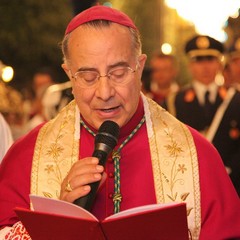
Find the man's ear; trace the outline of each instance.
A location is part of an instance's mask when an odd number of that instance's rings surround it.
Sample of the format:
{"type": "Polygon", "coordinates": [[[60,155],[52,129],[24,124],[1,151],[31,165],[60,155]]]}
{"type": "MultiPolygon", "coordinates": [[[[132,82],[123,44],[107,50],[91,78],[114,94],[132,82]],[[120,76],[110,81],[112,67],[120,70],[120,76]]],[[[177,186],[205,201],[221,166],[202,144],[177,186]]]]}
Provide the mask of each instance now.
{"type": "Polygon", "coordinates": [[[141,54],[139,57],[139,63],[142,67],[142,70],[144,68],[146,60],[147,60],[147,55],[145,54],[141,54]]]}
{"type": "Polygon", "coordinates": [[[138,59],[139,63],[139,66],[140,74],[142,74],[147,58],[147,55],[145,54],[141,54],[138,59]]]}
{"type": "Polygon", "coordinates": [[[70,70],[69,71],[68,67],[66,63],[63,63],[61,66],[67,75],[70,80],[72,80],[72,76],[70,70]]]}
{"type": "Polygon", "coordinates": [[[63,70],[64,70],[67,75],[69,79],[72,83],[72,93],[74,96],[74,92],[73,81],[72,75],[69,68],[68,67],[66,63],[63,63],[61,66],[63,70]]]}

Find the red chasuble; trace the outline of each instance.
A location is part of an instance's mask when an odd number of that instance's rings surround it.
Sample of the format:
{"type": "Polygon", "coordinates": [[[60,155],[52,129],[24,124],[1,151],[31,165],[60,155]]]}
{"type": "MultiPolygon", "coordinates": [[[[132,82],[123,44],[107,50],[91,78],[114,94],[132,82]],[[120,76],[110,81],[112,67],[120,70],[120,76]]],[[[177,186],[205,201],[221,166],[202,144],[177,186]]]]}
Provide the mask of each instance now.
{"type": "MultiPolygon", "coordinates": [[[[223,239],[240,238],[240,201],[226,173],[222,162],[215,148],[210,144],[198,133],[194,130],[190,128],[192,134],[196,145],[199,163],[200,188],[201,194],[201,226],[200,239],[223,239]]],[[[41,126],[39,126],[29,134],[18,141],[12,147],[4,159],[0,167],[0,227],[10,226],[18,220],[12,208],[19,207],[30,208],[29,200],[30,186],[31,170],[34,147],[37,135],[41,126]]],[[[154,188],[152,167],[150,159],[150,153],[145,123],[128,144],[122,149],[120,166],[121,176],[121,191],[122,195],[121,210],[156,202],[155,192],[154,188]],[[136,145],[141,151],[137,155],[133,152],[136,145]]],[[[93,212],[98,218],[102,219],[113,213],[113,204],[112,200],[113,186],[113,164],[110,158],[105,169],[108,176],[106,181],[99,191],[93,210],[93,212]]],[[[81,157],[91,156],[94,138],[83,128],[81,128],[81,157]]],[[[119,144],[129,135],[141,118],[143,114],[143,108],[141,103],[137,112],[128,124],[120,130],[121,132],[119,144]]]]}

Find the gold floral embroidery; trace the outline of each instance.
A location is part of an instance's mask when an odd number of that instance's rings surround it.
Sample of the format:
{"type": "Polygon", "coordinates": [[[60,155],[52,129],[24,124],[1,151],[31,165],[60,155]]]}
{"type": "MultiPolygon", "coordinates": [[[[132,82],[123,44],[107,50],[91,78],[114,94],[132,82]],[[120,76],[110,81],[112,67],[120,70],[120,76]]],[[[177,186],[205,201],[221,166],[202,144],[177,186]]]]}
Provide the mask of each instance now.
{"type": "Polygon", "coordinates": [[[61,156],[64,150],[62,146],[57,142],[61,139],[62,139],[64,134],[62,132],[67,123],[67,117],[65,117],[65,118],[61,124],[57,135],[54,143],[50,144],[50,145],[46,150],[46,154],[53,163],[51,165],[51,171],[48,171],[49,169],[47,168],[47,173],[53,175],[53,176],[48,179],[48,181],[49,183],[53,181],[57,182],[60,186],[63,180],[61,169],[61,165],[64,160],[61,156]]]}
{"type": "Polygon", "coordinates": [[[180,173],[181,171],[183,175],[186,170],[187,172],[187,167],[186,169],[185,164],[179,164],[178,167],[179,167],[178,170],[180,173]]]}
{"type": "Polygon", "coordinates": [[[191,193],[185,193],[180,195],[182,196],[180,197],[182,201],[185,201],[189,195],[191,193]]]}
{"type": "Polygon", "coordinates": [[[53,165],[47,165],[45,169],[45,170],[48,174],[54,171],[54,169],[53,165]]]}
{"type": "MultiPolygon", "coordinates": [[[[187,126],[183,124],[175,119],[163,109],[150,99],[146,99],[147,101],[143,97],[144,103],[144,107],[150,147],[153,167],[154,181],[156,192],[157,203],[168,202],[185,202],[187,207],[188,225],[193,239],[199,239],[199,234],[201,226],[201,217],[200,196],[197,153],[192,135],[187,126]],[[164,138],[164,142],[160,140],[164,138]],[[188,181],[188,179],[192,179],[192,181],[188,181]]],[[[193,100],[194,95],[192,91],[188,100],[193,100]]]]}
{"type": "Polygon", "coordinates": [[[47,151],[47,155],[51,156],[53,159],[57,159],[61,154],[63,152],[63,148],[58,144],[57,143],[53,143],[53,145],[52,143],[47,151]]]}
{"type": "MultiPolygon", "coordinates": [[[[185,165],[186,164],[179,163],[179,156],[183,151],[182,147],[178,142],[174,140],[174,133],[173,135],[174,130],[171,132],[166,126],[165,132],[166,134],[169,138],[169,142],[168,144],[164,146],[169,156],[168,157],[167,164],[172,167],[170,167],[170,174],[171,175],[167,176],[163,173],[162,174],[169,187],[170,191],[170,194],[167,194],[167,196],[170,200],[175,201],[176,201],[178,196],[178,192],[173,190],[178,182],[180,182],[180,184],[184,184],[184,179],[179,176],[179,172],[180,173],[184,174],[187,169],[185,165]]],[[[185,196],[184,197],[184,201],[188,197],[189,193],[185,193],[181,195],[185,196]]],[[[164,121],[164,125],[167,126],[165,122],[164,121]]]]}
{"type": "Polygon", "coordinates": [[[39,132],[35,147],[33,165],[32,170],[31,193],[51,198],[59,198],[61,188],[61,184],[63,180],[73,164],[75,162],[78,160],[79,152],[79,141],[73,133],[74,133],[76,125],[75,124],[75,120],[76,106],[74,101],[73,101],[63,109],[57,117],[45,124],[39,132]]]}
{"type": "Polygon", "coordinates": [[[187,208],[187,216],[189,216],[191,212],[193,209],[194,208],[187,208]]]}
{"type": "Polygon", "coordinates": [[[179,153],[183,151],[181,147],[176,143],[178,142],[173,141],[171,145],[169,144],[165,146],[169,153],[171,157],[177,157],[179,153]]]}

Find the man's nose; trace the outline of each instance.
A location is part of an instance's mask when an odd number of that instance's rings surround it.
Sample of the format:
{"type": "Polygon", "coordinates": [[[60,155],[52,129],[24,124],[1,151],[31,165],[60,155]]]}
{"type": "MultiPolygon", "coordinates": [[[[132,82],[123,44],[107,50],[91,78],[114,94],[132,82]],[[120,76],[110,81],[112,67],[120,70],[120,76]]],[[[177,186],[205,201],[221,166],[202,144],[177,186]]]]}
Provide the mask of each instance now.
{"type": "Polygon", "coordinates": [[[96,92],[96,96],[100,98],[105,101],[107,100],[114,95],[115,91],[115,89],[111,83],[111,81],[108,76],[109,75],[104,75],[106,76],[99,76],[96,92]]]}

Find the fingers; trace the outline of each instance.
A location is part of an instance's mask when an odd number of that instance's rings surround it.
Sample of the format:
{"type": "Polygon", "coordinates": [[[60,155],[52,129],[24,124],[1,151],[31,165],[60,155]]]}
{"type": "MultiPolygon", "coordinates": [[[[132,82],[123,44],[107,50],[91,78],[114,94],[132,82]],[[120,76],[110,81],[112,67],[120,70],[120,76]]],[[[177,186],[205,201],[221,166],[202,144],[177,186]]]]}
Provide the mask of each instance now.
{"type": "Polygon", "coordinates": [[[103,185],[107,178],[107,174],[104,172],[103,172],[101,180],[99,187],[100,189],[102,185],[103,185]]]}
{"type": "Polygon", "coordinates": [[[89,174],[102,173],[104,169],[103,166],[99,165],[98,166],[99,160],[96,158],[84,158],[86,159],[82,159],[75,163],[73,167],[71,169],[68,175],[69,178],[74,178],[72,177],[80,175],[89,174]]]}
{"type": "Polygon", "coordinates": [[[72,202],[78,198],[87,195],[90,191],[91,190],[89,184],[95,182],[100,181],[102,178],[102,174],[104,170],[103,166],[99,165],[98,166],[99,160],[96,158],[92,157],[88,157],[80,160],[74,164],[69,172],[69,173],[62,183],[61,188],[60,199],[65,201],[72,202]]]}

